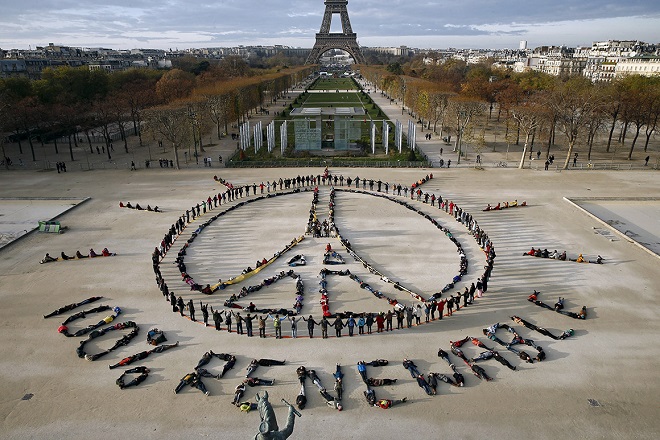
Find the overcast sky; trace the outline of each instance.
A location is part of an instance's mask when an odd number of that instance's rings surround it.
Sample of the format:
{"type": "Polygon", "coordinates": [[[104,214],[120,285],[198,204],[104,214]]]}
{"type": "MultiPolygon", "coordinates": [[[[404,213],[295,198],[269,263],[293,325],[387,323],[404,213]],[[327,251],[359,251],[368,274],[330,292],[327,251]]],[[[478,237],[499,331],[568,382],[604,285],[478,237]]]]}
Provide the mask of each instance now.
{"type": "MultiPolygon", "coordinates": [[[[0,48],[4,49],[43,46],[50,43],[80,47],[139,48],[178,48],[281,44],[297,47],[313,47],[315,33],[319,31],[325,6],[322,0],[6,0],[0,0],[0,48]]],[[[361,46],[395,46],[404,45],[421,48],[517,48],[520,40],[527,40],[529,48],[544,45],[586,46],[595,41],[612,39],[639,40],[652,43],[660,43],[660,0],[552,0],[548,1],[480,0],[385,0],[350,0],[348,8],[352,26],[361,46]]],[[[333,22],[333,31],[342,29],[337,15],[333,22]]]]}

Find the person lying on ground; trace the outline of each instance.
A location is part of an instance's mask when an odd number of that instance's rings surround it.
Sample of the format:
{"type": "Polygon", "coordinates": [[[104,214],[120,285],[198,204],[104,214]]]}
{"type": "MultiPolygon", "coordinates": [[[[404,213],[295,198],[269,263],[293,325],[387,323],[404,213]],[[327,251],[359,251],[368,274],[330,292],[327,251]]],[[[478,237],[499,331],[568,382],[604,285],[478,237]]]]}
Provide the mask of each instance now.
{"type": "Polygon", "coordinates": [[[419,374],[416,378],[418,385],[421,388],[425,391],[427,395],[433,395],[433,392],[426,380],[422,374],[419,374]]]}
{"type": "Polygon", "coordinates": [[[227,355],[220,353],[222,354],[217,354],[212,351],[213,350],[208,350],[210,351],[205,352],[202,357],[198,362],[198,363],[195,368],[195,370],[196,370],[203,366],[208,364],[212,359],[214,357],[215,357],[222,360],[227,360],[225,359],[227,355]]]}
{"type": "Polygon", "coordinates": [[[57,261],[57,258],[52,257],[48,254],[50,253],[46,253],[44,257],[41,261],[42,264],[46,263],[53,262],[57,261]]]}
{"type": "Polygon", "coordinates": [[[586,319],[587,315],[587,310],[586,306],[583,306],[581,310],[578,314],[577,318],[580,319],[586,319]]]}
{"type": "Polygon", "coordinates": [[[296,398],[296,404],[300,410],[304,409],[306,405],[307,401],[305,391],[304,381],[302,379],[301,382],[301,386],[300,391],[297,397],[296,398]]]}
{"type": "Polygon", "coordinates": [[[275,380],[273,379],[269,380],[267,379],[253,378],[249,377],[245,379],[244,378],[243,383],[244,383],[251,387],[264,385],[271,386],[274,384],[275,380]]]}
{"type": "Polygon", "coordinates": [[[147,378],[150,371],[147,367],[143,366],[139,366],[127,370],[116,380],[116,384],[118,385],[120,389],[137,386],[147,378]],[[127,383],[124,382],[124,379],[127,374],[140,374],[131,380],[127,383]]]}
{"type": "Polygon", "coordinates": [[[195,370],[200,377],[205,377],[214,378],[218,380],[222,377],[218,374],[213,374],[206,369],[204,368],[199,368],[195,370]]]}
{"type": "Polygon", "coordinates": [[[235,406],[239,406],[240,402],[241,399],[245,392],[246,388],[245,383],[241,383],[235,387],[235,392],[234,397],[232,402],[235,406]]]}
{"type": "Polygon", "coordinates": [[[416,378],[421,375],[413,361],[410,360],[404,357],[403,362],[403,367],[409,371],[411,375],[411,377],[415,379],[416,378]]]}
{"type": "Polygon", "coordinates": [[[330,407],[339,411],[342,411],[343,407],[342,405],[337,398],[335,398],[328,393],[325,389],[321,389],[320,392],[321,396],[326,400],[326,404],[330,407]]]}
{"type": "Polygon", "coordinates": [[[437,378],[433,373],[429,373],[426,381],[428,385],[431,390],[433,395],[437,395],[437,387],[438,383],[437,378]]]}
{"type": "Polygon", "coordinates": [[[66,325],[73,321],[78,319],[85,318],[87,314],[96,313],[112,309],[111,307],[106,305],[102,305],[91,309],[82,311],[77,313],[70,316],[64,321],[63,321],[61,325],[66,325]]]}
{"type": "Polygon", "coordinates": [[[300,383],[303,385],[308,376],[308,372],[306,368],[303,366],[301,366],[296,369],[296,373],[300,383]]]}
{"type": "Polygon", "coordinates": [[[205,386],[200,377],[195,371],[184,376],[180,381],[180,382],[174,390],[175,394],[178,394],[184,386],[188,385],[194,388],[197,388],[207,396],[209,396],[209,393],[205,386]]]}
{"type": "Polygon", "coordinates": [[[407,397],[403,397],[405,398],[398,400],[382,399],[377,401],[374,405],[375,406],[384,409],[388,409],[394,406],[399,404],[404,403],[407,401],[407,397]]]}
{"type": "Polygon", "coordinates": [[[385,378],[381,379],[377,378],[368,378],[366,382],[367,385],[370,386],[377,387],[381,386],[392,385],[396,383],[397,379],[391,379],[385,378]]]}
{"type": "Polygon", "coordinates": [[[476,357],[469,359],[469,363],[473,363],[481,361],[488,360],[494,357],[494,352],[492,351],[485,351],[483,352],[482,352],[476,357]]]}
{"type": "Polygon", "coordinates": [[[285,365],[286,361],[282,361],[271,359],[267,359],[263,358],[258,360],[257,359],[253,359],[248,366],[247,371],[246,378],[256,370],[258,366],[264,366],[269,367],[267,366],[285,365]]]}
{"type": "Polygon", "coordinates": [[[144,359],[153,353],[161,353],[169,349],[177,347],[179,344],[178,340],[175,344],[166,345],[162,345],[148,351],[144,351],[131,356],[126,357],[117,363],[109,366],[110,369],[119,368],[117,367],[129,365],[134,362],[144,359]]]}
{"type": "Polygon", "coordinates": [[[343,388],[343,379],[344,375],[339,364],[336,364],[336,372],[332,374],[335,379],[334,391],[337,393],[337,400],[341,401],[342,400],[343,388]]]}
{"type": "Polygon", "coordinates": [[[367,380],[366,365],[364,361],[359,361],[357,364],[357,368],[360,375],[363,381],[363,382],[367,383],[367,380]]]}
{"type": "Polygon", "coordinates": [[[367,389],[367,390],[363,392],[364,395],[367,401],[370,405],[375,405],[376,401],[375,391],[370,388],[367,389]]]}
{"type": "Polygon", "coordinates": [[[448,353],[441,349],[439,349],[438,352],[438,357],[442,358],[444,360],[451,366],[452,364],[451,360],[449,358],[448,353]]]}
{"type": "Polygon", "coordinates": [[[490,381],[492,380],[492,378],[488,376],[483,368],[475,364],[468,364],[475,375],[476,376],[483,380],[490,381]]]}

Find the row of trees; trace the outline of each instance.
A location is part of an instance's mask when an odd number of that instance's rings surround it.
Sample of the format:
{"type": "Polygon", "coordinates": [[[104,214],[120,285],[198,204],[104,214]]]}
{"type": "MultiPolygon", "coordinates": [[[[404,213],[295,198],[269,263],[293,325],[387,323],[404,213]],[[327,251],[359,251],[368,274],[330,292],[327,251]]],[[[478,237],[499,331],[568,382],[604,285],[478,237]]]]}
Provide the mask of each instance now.
{"type": "Polygon", "coordinates": [[[308,66],[291,69],[253,70],[240,58],[229,57],[217,65],[211,66],[201,62],[180,63],[187,70],[177,69],[162,71],[136,69],[114,73],[101,70],[91,71],[87,68],[73,68],[65,67],[46,70],[38,82],[19,77],[0,79],[0,139],[16,141],[21,155],[26,141],[35,162],[35,142],[53,144],[55,153],[59,154],[59,141],[65,139],[68,143],[71,160],[75,160],[73,150],[84,137],[93,154],[92,140],[96,137],[102,138],[106,144],[107,159],[112,159],[110,145],[117,134],[123,143],[125,152],[129,152],[127,130],[139,136],[139,145],[143,146],[143,133],[167,141],[176,149],[186,142],[202,143],[201,133],[214,125],[219,136],[227,131],[230,123],[247,118],[250,112],[260,107],[266,99],[274,100],[312,71],[308,66]]]}
{"type": "MultiPolygon", "coordinates": [[[[218,139],[230,131],[230,124],[239,125],[248,119],[251,112],[263,106],[266,101],[273,103],[292,87],[312,72],[312,67],[299,67],[283,71],[244,78],[237,78],[209,83],[194,89],[186,98],[176,100],[153,108],[146,112],[145,127],[149,133],[168,142],[173,148],[175,160],[175,167],[179,167],[178,150],[187,144],[193,143],[203,150],[202,134],[215,128],[218,139]]],[[[167,84],[176,89],[177,84],[167,84]]]]}
{"type": "Polygon", "coordinates": [[[435,131],[440,127],[440,134],[450,126],[456,135],[458,148],[463,138],[469,138],[476,146],[477,151],[485,146],[483,127],[477,126],[475,117],[484,114],[487,120],[504,118],[507,141],[513,143],[525,142],[519,167],[523,168],[529,147],[539,138],[547,144],[545,156],[549,158],[557,131],[565,136],[567,147],[564,169],[568,165],[578,141],[587,145],[587,157],[590,161],[595,138],[599,135],[607,136],[606,152],[614,145],[624,145],[629,141],[627,158],[631,159],[639,141],[643,138],[643,150],[647,151],[650,140],[657,129],[660,116],[660,78],[634,75],[618,79],[610,83],[592,83],[584,77],[559,78],[532,71],[519,74],[504,70],[494,70],[483,65],[467,66],[451,60],[448,65],[425,71],[423,75],[413,72],[409,66],[399,67],[405,73],[395,74],[395,68],[362,67],[362,74],[393,99],[400,100],[414,115],[435,131]]]}

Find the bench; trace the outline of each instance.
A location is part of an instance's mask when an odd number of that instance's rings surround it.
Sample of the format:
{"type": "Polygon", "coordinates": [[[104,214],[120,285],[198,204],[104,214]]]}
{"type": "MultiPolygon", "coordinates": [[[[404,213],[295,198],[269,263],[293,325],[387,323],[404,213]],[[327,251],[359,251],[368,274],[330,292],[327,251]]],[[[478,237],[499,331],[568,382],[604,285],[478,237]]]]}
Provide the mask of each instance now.
{"type": "Polygon", "coordinates": [[[67,228],[60,225],[60,221],[39,221],[39,226],[38,228],[39,232],[54,233],[62,233],[67,228]]]}

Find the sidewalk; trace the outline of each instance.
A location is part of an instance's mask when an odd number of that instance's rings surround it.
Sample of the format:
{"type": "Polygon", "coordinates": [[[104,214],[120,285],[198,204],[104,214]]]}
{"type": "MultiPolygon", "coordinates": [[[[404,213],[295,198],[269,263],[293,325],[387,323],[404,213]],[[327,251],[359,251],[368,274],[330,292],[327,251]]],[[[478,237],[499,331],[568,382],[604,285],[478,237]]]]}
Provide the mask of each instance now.
{"type": "MultiPolygon", "coordinates": [[[[401,122],[404,132],[407,136],[408,124],[411,119],[417,126],[417,133],[415,142],[416,146],[428,159],[435,167],[439,166],[440,158],[446,163],[449,158],[452,162],[452,167],[456,165],[458,155],[452,152],[454,145],[446,145],[439,136],[434,134],[431,141],[424,139],[424,135],[431,131],[424,129],[421,124],[417,124],[417,119],[413,118],[409,115],[407,110],[402,112],[402,107],[394,101],[392,102],[371,84],[361,80],[360,83],[365,90],[371,90],[369,95],[373,100],[383,111],[388,118],[394,123],[397,119],[401,122]],[[443,149],[442,155],[439,151],[443,149]]],[[[468,163],[463,157],[461,166],[473,166],[474,162],[468,163]]],[[[408,147],[404,143],[402,150],[408,147]]]]}

